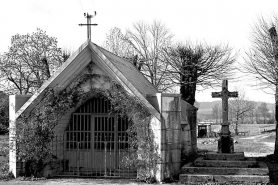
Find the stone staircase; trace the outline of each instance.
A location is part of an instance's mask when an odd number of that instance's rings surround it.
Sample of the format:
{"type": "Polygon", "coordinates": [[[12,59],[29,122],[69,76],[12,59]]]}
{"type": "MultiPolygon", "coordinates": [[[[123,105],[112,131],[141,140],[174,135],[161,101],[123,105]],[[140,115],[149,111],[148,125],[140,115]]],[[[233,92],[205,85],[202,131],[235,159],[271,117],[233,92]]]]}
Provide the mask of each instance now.
{"type": "Polygon", "coordinates": [[[185,165],[182,168],[180,176],[180,184],[202,184],[206,183],[225,184],[267,184],[269,181],[269,173],[267,165],[264,162],[258,161],[254,158],[249,158],[245,157],[243,152],[241,153],[232,153],[234,154],[223,153],[209,152],[203,157],[199,157],[193,162],[185,165]]]}

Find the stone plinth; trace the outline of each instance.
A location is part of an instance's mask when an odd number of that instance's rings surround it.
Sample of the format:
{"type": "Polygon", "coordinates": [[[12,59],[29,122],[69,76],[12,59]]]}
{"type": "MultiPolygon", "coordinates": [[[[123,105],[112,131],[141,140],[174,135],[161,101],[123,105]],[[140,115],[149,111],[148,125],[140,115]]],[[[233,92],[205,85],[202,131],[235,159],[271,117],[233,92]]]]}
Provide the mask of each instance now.
{"type": "Polygon", "coordinates": [[[234,153],[234,145],[233,138],[229,135],[223,135],[219,138],[218,143],[218,152],[221,153],[234,153]]]}

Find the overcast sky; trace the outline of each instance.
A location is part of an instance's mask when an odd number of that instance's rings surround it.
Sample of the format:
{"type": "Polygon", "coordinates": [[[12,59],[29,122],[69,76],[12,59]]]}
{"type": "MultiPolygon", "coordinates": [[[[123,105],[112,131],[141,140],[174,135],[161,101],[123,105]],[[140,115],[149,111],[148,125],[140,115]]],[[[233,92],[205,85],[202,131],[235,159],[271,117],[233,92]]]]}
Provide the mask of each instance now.
{"type": "MultiPolygon", "coordinates": [[[[250,45],[249,37],[252,30],[252,26],[261,15],[268,19],[274,14],[278,12],[278,0],[184,0],[79,0],[0,0],[0,53],[2,54],[7,51],[10,45],[12,36],[18,33],[25,34],[35,32],[37,28],[41,28],[49,35],[57,38],[59,47],[67,48],[75,51],[81,44],[85,42],[87,36],[85,27],[77,26],[81,23],[87,23],[83,15],[87,11],[90,15],[96,10],[97,16],[92,19],[92,23],[96,23],[99,25],[92,28],[92,41],[101,46],[105,40],[107,34],[111,28],[117,27],[123,30],[131,27],[133,22],[142,20],[146,22],[150,23],[154,20],[158,20],[164,23],[174,35],[174,40],[179,41],[206,42],[212,45],[221,43],[228,44],[236,50],[240,51],[238,58],[238,62],[243,61],[244,53],[250,45]]],[[[263,101],[274,103],[274,96],[267,94],[262,91],[246,85],[246,81],[243,77],[238,83],[229,83],[229,90],[233,91],[238,87],[245,89],[246,93],[250,100],[263,101]]],[[[207,91],[197,94],[197,101],[212,101],[211,94],[212,91],[220,91],[220,88],[205,90],[207,91]]]]}

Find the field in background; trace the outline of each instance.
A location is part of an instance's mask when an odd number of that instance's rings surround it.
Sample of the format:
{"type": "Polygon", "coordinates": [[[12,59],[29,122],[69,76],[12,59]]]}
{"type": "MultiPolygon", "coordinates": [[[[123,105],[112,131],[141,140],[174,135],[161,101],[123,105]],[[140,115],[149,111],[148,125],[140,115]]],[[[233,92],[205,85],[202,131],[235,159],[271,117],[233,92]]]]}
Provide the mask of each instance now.
{"type": "MultiPolygon", "coordinates": [[[[244,152],[246,156],[265,156],[271,154],[273,154],[274,150],[275,136],[275,132],[267,132],[269,133],[255,134],[257,135],[239,136],[234,136],[234,146],[235,152],[244,152]]],[[[218,138],[198,138],[198,140],[197,145],[198,149],[212,151],[217,151],[218,142],[218,138]]]]}
{"type": "MultiPolygon", "coordinates": [[[[275,130],[275,124],[238,124],[238,131],[241,132],[249,132],[249,135],[258,134],[265,131],[275,130]]],[[[221,127],[221,125],[212,125],[212,131],[217,132],[219,132],[221,127]]],[[[235,125],[230,125],[230,130],[233,134],[234,133],[235,125]]]]}

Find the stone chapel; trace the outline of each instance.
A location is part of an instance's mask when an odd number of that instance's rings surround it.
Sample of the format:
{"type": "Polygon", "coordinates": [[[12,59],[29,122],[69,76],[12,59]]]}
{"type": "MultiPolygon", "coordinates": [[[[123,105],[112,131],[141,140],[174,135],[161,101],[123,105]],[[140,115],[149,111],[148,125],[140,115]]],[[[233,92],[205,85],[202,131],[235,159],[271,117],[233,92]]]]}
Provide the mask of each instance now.
{"type": "MultiPolygon", "coordinates": [[[[103,48],[93,43],[88,39],[85,43],[81,45],[59,69],[42,86],[34,95],[12,95],[9,97],[10,129],[16,128],[16,119],[22,114],[35,109],[38,101],[43,98],[42,94],[50,87],[62,90],[68,87],[77,76],[84,75],[91,73],[96,74],[92,80],[94,88],[109,88],[109,82],[105,81],[105,77],[111,79],[126,90],[133,96],[137,97],[145,107],[147,107],[152,115],[151,123],[155,137],[155,143],[158,149],[158,154],[162,161],[157,166],[157,170],[155,177],[159,181],[178,176],[180,172],[181,164],[189,156],[195,154],[197,149],[196,128],[196,116],[197,108],[182,100],[180,94],[168,94],[159,92],[132,63],[111,53],[103,48]]],[[[122,149],[126,140],[127,120],[109,116],[106,103],[102,97],[93,97],[78,107],[64,115],[54,130],[56,138],[59,140],[52,148],[52,153],[60,159],[62,167],[56,167],[60,170],[47,168],[46,167],[44,175],[65,176],[74,176],[81,177],[87,174],[88,176],[97,177],[117,176],[125,178],[130,176],[136,175],[137,170],[129,171],[120,166],[121,160],[126,154],[122,149]],[[103,139],[102,135],[109,135],[111,138],[108,143],[103,139]]],[[[16,177],[24,173],[24,166],[15,159],[17,159],[16,152],[10,149],[9,162],[10,170],[16,177]]],[[[14,142],[12,138],[14,133],[10,131],[10,143],[14,142]]],[[[88,87],[84,85],[82,90],[86,91],[88,87]]]]}

